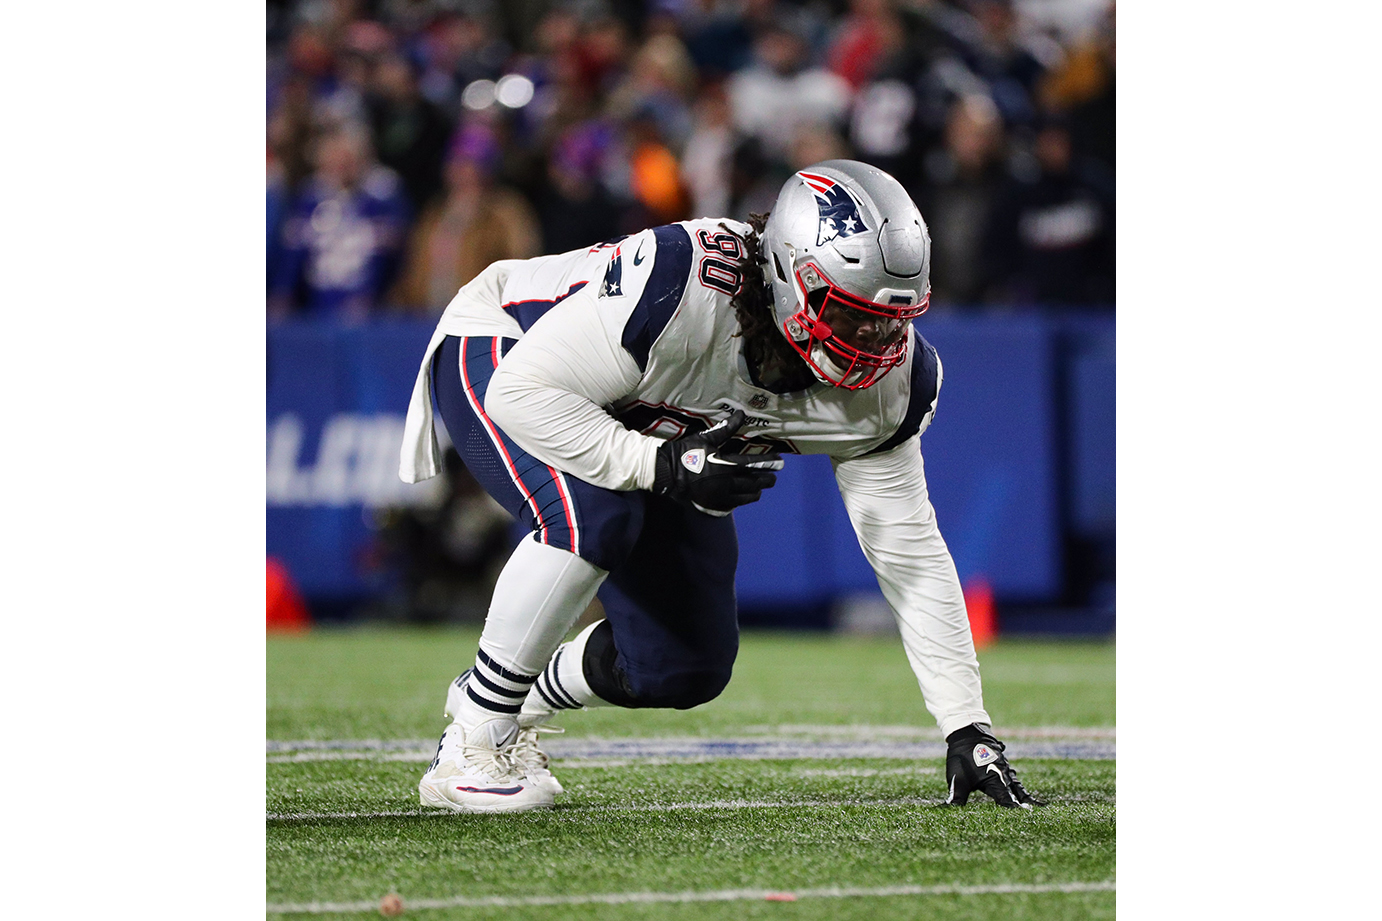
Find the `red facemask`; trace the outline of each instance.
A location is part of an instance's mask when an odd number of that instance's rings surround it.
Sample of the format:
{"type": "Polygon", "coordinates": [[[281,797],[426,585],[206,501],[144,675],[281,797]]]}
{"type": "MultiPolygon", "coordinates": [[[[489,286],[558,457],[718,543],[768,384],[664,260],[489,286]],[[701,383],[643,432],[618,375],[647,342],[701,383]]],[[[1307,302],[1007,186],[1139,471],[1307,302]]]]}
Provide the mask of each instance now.
{"type": "Polygon", "coordinates": [[[861,298],[837,286],[813,264],[796,269],[798,290],[806,292],[806,305],[787,321],[796,324],[809,335],[804,342],[792,335],[790,329],[784,329],[792,346],[819,376],[837,386],[852,390],[870,387],[883,373],[906,360],[909,324],[929,308],[929,289],[918,303],[881,304],[861,298]],[[815,275],[814,288],[806,282],[815,275]]]}

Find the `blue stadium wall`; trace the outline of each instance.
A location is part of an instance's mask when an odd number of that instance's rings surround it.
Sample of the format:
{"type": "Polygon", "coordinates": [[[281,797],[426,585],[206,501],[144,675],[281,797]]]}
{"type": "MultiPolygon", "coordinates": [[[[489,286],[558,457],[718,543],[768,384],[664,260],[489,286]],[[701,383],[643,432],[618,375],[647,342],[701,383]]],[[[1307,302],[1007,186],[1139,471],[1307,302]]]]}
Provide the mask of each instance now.
{"type": "MultiPolygon", "coordinates": [[[[1069,547],[1112,542],[1114,530],[1115,322],[1105,316],[939,315],[925,317],[918,326],[940,354],[945,375],[936,417],[922,442],[932,500],[963,582],[986,581],[1000,602],[1031,606],[1069,604],[1072,595],[1069,547]]],[[[375,507],[433,501],[436,484],[405,485],[397,479],[397,454],[406,406],[432,324],[395,321],[352,326],[293,320],[268,329],[266,536],[268,554],[284,562],[310,604],[339,611],[387,591],[391,574],[377,565],[372,511],[375,507]]],[[[735,512],[742,545],[737,587],[747,621],[800,626],[822,626],[827,612],[840,601],[878,597],[877,584],[857,545],[824,457],[793,457],[763,501],[735,512]]]]}

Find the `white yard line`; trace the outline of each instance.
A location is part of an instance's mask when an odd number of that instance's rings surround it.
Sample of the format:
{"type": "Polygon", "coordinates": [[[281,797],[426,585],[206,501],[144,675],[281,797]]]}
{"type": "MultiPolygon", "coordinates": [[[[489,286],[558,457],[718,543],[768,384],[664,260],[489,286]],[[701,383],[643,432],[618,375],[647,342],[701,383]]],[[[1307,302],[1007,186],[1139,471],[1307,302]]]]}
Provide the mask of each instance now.
{"type": "MultiPolygon", "coordinates": [[[[663,804],[563,806],[561,812],[611,811],[624,812],[663,812],[693,810],[859,806],[939,805],[940,800],[915,797],[890,799],[851,799],[774,801],[770,800],[718,800],[663,804]]],[[[447,810],[418,809],[371,813],[363,812],[309,813],[268,813],[266,819],[276,821],[302,821],[322,819],[403,817],[438,817],[454,820],[456,814],[447,810]]]]}
{"type": "MultiPolygon", "coordinates": [[[[946,743],[909,727],[884,727],[893,731],[875,732],[869,727],[790,727],[794,730],[812,729],[815,738],[793,732],[774,735],[721,738],[686,737],[646,738],[552,737],[542,743],[550,756],[565,767],[644,763],[699,762],[726,759],[751,760],[896,758],[900,759],[932,759],[946,756],[946,743]]],[[[428,762],[434,756],[434,740],[363,740],[333,740],[267,741],[267,760],[271,763],[352,760],[428,762]]],[[[1049,758],[1087,760],[1110,760],[1116,758],[1115,730],[1078,727],[1043,727],[1004,732],[1009,744],[1008,755],[1017,758],[1049,758]]]]}
{"type": "MultiPolygon", "coordinates": [[[[809,898],[841,898],[950,895],[973,896],[1016,894],[1111,892],[1116,890],[1115,881],[1034,884],[952,885],[911,885],[876,887],[834,887],[786,890],[740,889],[667,893],[659,892],[608,893],[564,896],[490,897],[456,897],[445,899],[404,899],[404,908],[415,910],[473,907],[520,907],[595,904],[724,902],[733,901],[793,901],[809,898]]],[[[377,912],[380,904],[375,901],[316,902],[267,905],[267,913],[377,912]]]]}
{"type": "MultiPolygon", "coordinates": [[[[938,728],[903,725],[783,724],[746,725],[742,731],[749,736],[796,736],[868,739],[882,737],[940,741],[943,737],[938,728]]],[[[1089,739],[1116,740],[1116,726],[1089,727],[1057,726],[1028,727],[1000,726],[999,732],[1003,739],[1089,739]]]]}
{"type": "MultiPolygon", "coordinates": [[[[863,741],[882,739],[897,739],[923,741],[943,741],[939,729],[901,725],[863,725],[783,724],[779,725],[750,725],[742,728],[742,740],[758,742],[787,739],[826,740],[853,739],[863,741]]],[[[410,750],[435,746],[435,739],[382,740],[378,739],[267,741],[267,752],[317,750],[410,750]]],[[[1000,727],[1000,734],[1005,741],[1022,740],[1116,741],[1116,727],[1039,726],[1035,727],[1006,727],[1000,727]]],[[[642,741],[642,737],[614,737],[586,736],[582,740],[617,743],[621,741],[642,741]]],[[[715,740],[697,736],[676,737],[667,741],[707,742],[715,740]]],[[[565,740],[551,739],[553,745],[559,744],[565,740]]]]}
{"type": "MultiPolygon", "coordinates": [[[[939,807],[943,800],[918,797],[882,799],[772,800],[720,800],[656,804],[603,805],[562,805],[558,810],[565,815],[591,812],[666,812],[681,811],[794,808],[812,808],[922,806],[939,807]]],[[[434,818],[457,821],[456,814],[447,810],[416,808],[373,812],[316,812],[266,813],[266,820],[284,822],[349,819],[406,818],[434,818]]],[[[1113,803],[1113,798],[1071,797],[1067,798],[1057,797],[1056,803],[1113,803]]]]}

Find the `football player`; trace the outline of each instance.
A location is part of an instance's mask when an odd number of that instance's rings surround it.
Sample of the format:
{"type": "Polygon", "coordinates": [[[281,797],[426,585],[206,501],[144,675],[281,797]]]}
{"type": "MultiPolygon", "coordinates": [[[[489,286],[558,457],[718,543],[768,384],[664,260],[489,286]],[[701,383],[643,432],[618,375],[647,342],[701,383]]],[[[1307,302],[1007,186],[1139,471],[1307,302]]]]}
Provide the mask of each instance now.
{"type": "Polygon", "coordinates": [[[716,697],[728,683],[739,643],[734,588],[737,547],[732,511],[773,485],[784,453],[828,455],[859,541],[894,612],[924,700],[948,741],[948,803],[962,805],[976,789],[1013,808],[1040,805],[1021,785],[991,730],[959,580],[929,501],[918,437],[932,420],[943,375],[938,355],[911,325],[929,306],[930,238],[919,211],[895,178],[862,162],[832,159],[789,178],[766,221],[693,220],[667,225],[566,254],[494,263],[456,295],[439,322],[420,369],[408,414],[399,474],[414,483],[440,470],[433,405],[467,466],[497,501],[531,528],[500,574],[473,666],[451,684],[446,703],[450,723],[419,786],[422,804],[463,812],[514,812],[550,806],[561,789],[538,743],[540,727],[556,713],[588,706],[693,708],[716,697]],[[563,644],[565,635],[598,594],[606,616],[563,644]]]}

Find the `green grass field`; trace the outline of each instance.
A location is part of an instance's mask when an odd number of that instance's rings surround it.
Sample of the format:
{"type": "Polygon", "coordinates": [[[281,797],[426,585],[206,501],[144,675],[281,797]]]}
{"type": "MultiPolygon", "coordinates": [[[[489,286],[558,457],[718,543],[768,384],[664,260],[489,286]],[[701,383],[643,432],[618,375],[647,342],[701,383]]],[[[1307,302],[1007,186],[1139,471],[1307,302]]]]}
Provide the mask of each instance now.
{"type": "Polygon", "coordinates": [[[446,682],[472,659],[477,633],[457,630],[353,630],[268,639],[267,902],[272,917],[376,918],[381,895],[401,893],[410,918],[437,919],[602,918],[951,919],[995,914],[1012,919],[1113,918],[1115,894],[1114,646],[1004,641],[980,653],[987,706],[1026,786],[1051,804],[1035,812],[1002,810],[980,795],[965,809],[944,808],[943,743],[922,701],[898,639],[760,633],[745,635],[734,679],[719,700],[690,711],[594,710],[568,715],[549,749],[566,792],[550,812],[505,816],[462,816],[419,807],[416,786],[441,730],[446,682]]]}

